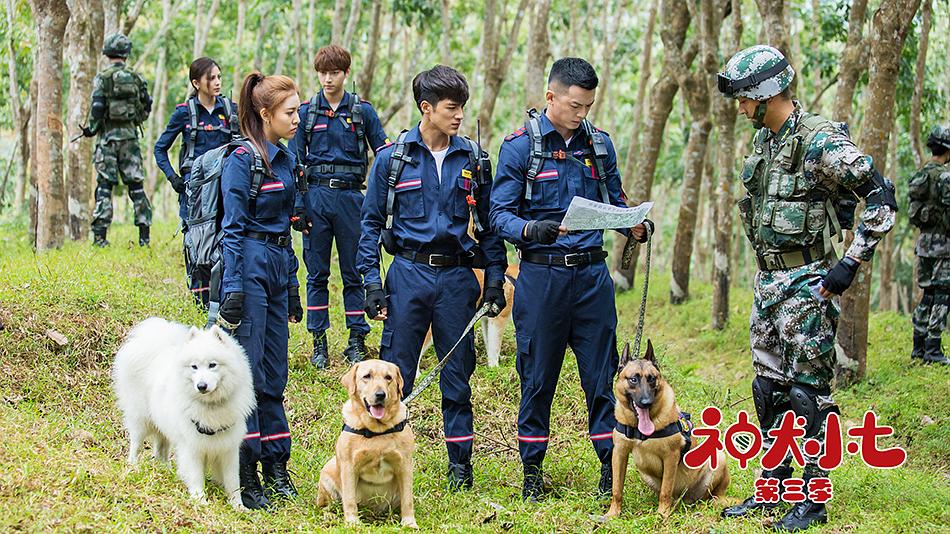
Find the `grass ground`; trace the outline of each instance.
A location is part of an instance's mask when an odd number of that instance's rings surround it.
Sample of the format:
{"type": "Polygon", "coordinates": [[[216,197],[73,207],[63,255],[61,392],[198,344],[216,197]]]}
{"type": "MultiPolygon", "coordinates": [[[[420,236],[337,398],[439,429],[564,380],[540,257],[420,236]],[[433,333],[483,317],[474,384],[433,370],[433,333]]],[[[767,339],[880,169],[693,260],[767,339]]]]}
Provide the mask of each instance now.
{"type": "MultiPolygon", "coordinates": [[[[316,372],[308,363],[310,339],[303,325],[292,325],[287,411],[293,436],[292,463],[301,498],[271,514],[233,512],[220,490],[212,490],[207,506],[193,505],[171,467],[148,460],[135,470],[125,467],[127,443],[108,378],[112,357],[128,327],[152,314],[188,323],[204,324],[184,288],[179,239],[170,226],[155,227],[151,249],[133,246],[133,227],[115,227],[111,247],[101,251],[83,243],[68,243],[63,249],[35,256],[20,229],[0,226],[0,369],[0,531],[129,531],[306,531],[343,528],[341,508],[318,509],[314,504],[319,470],[332,453],[341,420],[339,409],[346,396],[338,380],[345,370],[340,356],[346,340],[341,313],[334,314],[330,341],[335,360],[329,372],[316,372]]],[[[520,502],[521,472],[517,454],[515,425],[519,391],[513,359],[514,339],[508,329],[500,368],[487,368],[479,339],[479,365],[473,378],[475,410],[475,490],[452,494],[443,489],[445,457],[436,389],[426,392],[411,413],[417,438],[415,489],[417,518],[422,529],[464,531],[568,531],[757,532],[768,526],[767,518],[722,521],[714,504],[679,505],[665,522],[655,514],[657,500],[634,475],[629,476],[621,518],[604,523],[605,501],[593,497],[600,467],[586,438],[586,417],[574,359],[566,359],[553,413],[552,438],[545,467],[554,491],[540,506],[520,502]]],[[[827,532],[945,532],[950,521],[950,371],[909,364],[910,323],[906,317],[882,312],[872,315],[867,380],[836,394],[847,426],[871,408],[897,432],[882,445],[903,445],[909,453],[907,465],[890,471],[873,470],[851,457],[834,473],[835,493],[827,532]]],[[[727,422],[742,408],[751,412],[747,314],[752,297],[746,288],[733,291],[732,318],[724,332],[709,329],[710,287],[696,283],[691,289],[695,296],[683,306],[669,306],[666,273],[655,273],[650,289],[646,331],[656,346],[664,373],[675,389],[680,406],[696,418],[704,405],[723,406],[727,422]]],[[[639,292],[618,296],[619,339],[633,339],[639,292]]],[[[731,464],[730,498],[738,500],[749,494],[754,474],[731,464]]],[[[399,517],[368,518],[365,530],[397,530],[399,517]]],[[[340,285],[337,277],[331,289],[333,310],[340,310],[340,285]]],[[[379,328],[375,328],[369,345],[378,345],[379,328]]],[[[434,355],[428,354],[423,367],[434,365],[434,355]]]]}

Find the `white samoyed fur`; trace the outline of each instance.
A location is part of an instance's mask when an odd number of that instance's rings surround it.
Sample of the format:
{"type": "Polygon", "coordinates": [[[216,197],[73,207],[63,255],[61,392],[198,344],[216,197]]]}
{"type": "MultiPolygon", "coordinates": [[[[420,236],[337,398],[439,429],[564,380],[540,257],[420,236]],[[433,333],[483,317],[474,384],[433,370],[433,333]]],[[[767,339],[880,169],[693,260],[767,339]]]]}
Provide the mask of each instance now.
{"type": "Polygon", "coordinates": [[[253,380],[246,354],[239,344],[217,326],[204,330],[152,317],[135,326],[117,353],[113,370],[114,387],[130,439],[128,462],[136,465],[143,441],[150,440],[156,459],[168,461],[170,449],[174,452],[178,474],[195,500],[205,501],[204,483],[206,470],[210,470],[214,480],[224,488],[230,504],[237,509],[242,508],[239,481],[239,448],[246,433],[246,419],[255,406],[253,380]]]}

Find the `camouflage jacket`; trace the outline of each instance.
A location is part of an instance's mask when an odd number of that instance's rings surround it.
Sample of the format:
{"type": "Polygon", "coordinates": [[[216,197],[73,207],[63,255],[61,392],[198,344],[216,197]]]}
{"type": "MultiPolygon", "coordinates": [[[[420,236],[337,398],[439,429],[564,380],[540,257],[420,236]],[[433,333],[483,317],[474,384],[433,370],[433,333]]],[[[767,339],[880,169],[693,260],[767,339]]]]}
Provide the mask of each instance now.
{"type": "MultiPolygon", "coordinates": [[[[127,73],[137,87],[137,95],[128,99],[144,100],[149,98],[148,93],[147,83],[142,76],[128,68],[124,63],[114,63],[96,75],[93,82],[92,101],[100,99],[106,102],[107,107],[115,108],[118,103],[115,98],[109,95],[110,85],[113,75],[120,70],[127,73]]],[[[89,128],[99,134],[99,141],[104,142],[116,140],[138,139],[137,127],[148,116],[147,112],[140,116],[141,121],[129,120],[115,120],[110,117],[110,112],[106,111],[104,119],[97,120],[90,116],[89,121],[89,128]]],[[[133,104],[125,103],[127,107],[133,104]]]]}
{"type": "MultiPolygon", "coordinates": [[[[914,203],[913,194],[914,184],[919,181],[923,181],[927,190],[927,198],[923,202],[926,208],[932,209],[936,212],[945,212],[948,208],[943,198],[950,200],[950,165],[942,164],[935,161],[928,161],[915,174],[911,181],[911,202],[914,203]]],[[[918,257],[937,258],[950,258],[950,236],[946,228],[938,226],[922,228],[916,245],[916,253],[918,257]]]]}
{"type": "MultiPolygon", "coordinates": [[[[872,158],[858,150],[842,125],[827,123],[808,136],[802,146],[789,148],[787,144],[803,138],[796,134],[805,114],[796,100],[795,109],[777,133],[763,127],[755,137],[753,155],[747,159],[743,172],[743,181],[754,204],[760,208],[750,236],[759,253],[782,252],[811,245],[818,239],[828,239],[835,214],[829,211],[830,201],[839,187],[852,190],[870,180],[873,174],[872,158]],[[800,150],[801,169],[782,172],[780,159],[800,150]],[[777,170],[773,176],[764,176],[750,171],[750,162],[757,154],[769,171],[777,170]],[[763,180],[760,184],[753,184],[753,174],[763,180]],[[769,224],[762,224],[762,217],[769,217],[769,224]]],[[[832,265],[829,259],[790,269],[759,272],[754,295],[761,306],[767,306],[787,299],[804,285],[817,283],[832,265]]],[[[863,211],[851,245],[845,255],[869,262],[877,244],[894,224],[896,213],[891,207],[869,201],[863,211]]]]}

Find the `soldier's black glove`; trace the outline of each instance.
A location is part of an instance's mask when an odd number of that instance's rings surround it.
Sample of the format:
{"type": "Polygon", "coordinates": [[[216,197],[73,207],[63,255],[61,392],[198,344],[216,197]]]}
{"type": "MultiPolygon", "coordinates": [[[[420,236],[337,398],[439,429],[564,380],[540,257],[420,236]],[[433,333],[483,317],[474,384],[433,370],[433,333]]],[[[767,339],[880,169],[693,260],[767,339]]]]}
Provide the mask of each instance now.
{"type": "Polygon", "coordinates": [[[486,314],[487,317],[496,317],[507,305],[503,287],[503,281],[486,281],[483,293],[482,305],[489,303],[494,305],[486,314]]]}
{"type": "Polygon", "coordinates": [[[295,230],[303,233],[307,233],[312,225],[310,220],[306,213],[306,209],[302,207],[298,207],[294,209],[294,213],[291,219],[291,227],[295,230]]]}
{"type": "Polygon", "coordinates": [[[368,284],[365,289],[366,294],[364,310],[368,317],[373,319],[380,315],[382,311],[387,305],[385,295],[380,284],[368,284]]]}
{"type": "Polygon", "coordinates": [[[849,288],[853,281],[860,265],[856,260],[846,256],[831,269],[822,281],[822,286],[828,291],[834,294],[840,295],[849,288]]]}
{"type": "Polygon", "coordinates": [[[559,234],[560,223],[548,220],[530,220],[525,227],[524,234],[527,241],[535,241],[541,244],[553,244],[556,240],[559,234]]]}
{"type": "Polygon", "coordinates": [[[185,191],[185,183],[183,179],[179,176],[174,173],[167,178],[173,189],[177,193],[182,195],[185,191]]]}
{"type": "Polygon", "coordinates": [[[226,295],[219,308],[218,317],[218,323],[223,327],[232,331],[238,327],[241,321],[243,314],[243,304],[245,296],[243,292],[233,292],[226,295]]]}
{"type": "Polygon", "coordinates": [[[288,317],[291,322],[300,322],[303,318],[303,310],[299,293],[299,287],[288,287],[288,317]]]}
{"type": "Polygon", "coordinates": [[[655,229],[655,224],[649,219],[644,219],[642,224],[646,227],[646,231],[642,239],[636,239],[637,242],[642,243],[646,243],[649,239],[654,233],[655,229]]]}
{"type": "Polygon", "coordinates": [[[86,126],[81,126],[81,129],[83,137],[93,137],[97,134],[96,133],[86,126]]]}

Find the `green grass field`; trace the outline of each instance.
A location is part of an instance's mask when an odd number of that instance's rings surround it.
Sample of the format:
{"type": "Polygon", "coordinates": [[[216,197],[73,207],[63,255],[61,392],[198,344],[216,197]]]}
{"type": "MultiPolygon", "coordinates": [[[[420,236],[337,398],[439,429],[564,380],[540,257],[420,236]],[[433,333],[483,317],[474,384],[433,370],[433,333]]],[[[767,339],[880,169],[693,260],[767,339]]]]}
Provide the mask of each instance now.
{"type": "MultiPolygon", "coordinates": [[[[272,514],[232,512],[220,489],[212,488],[207,505],[192,504],[172,468],[149,459],[133,470],[124,463],[128,446],[109,380],[113,355],[129,326],[152,315],[194,324],[204,324],[184,286],[179,237],[168,224],[155,227],[150,250],[132,245],[134,227],[116,225],[110,235],[113,245],[104,251],[83,243],[68,243],[63,249],[35,256],[22,229],[0,225],[0,369],[0,531],[307,531],[344,528],[340,506],[320,510],[315,506],[318,472],[331,454],[341,421],[344,330],[338,277],[331,282],[333,368],[319,373],[309,366],[310,338],[303,325],[291,325],[289,386],[285,395],[294,445],[291,466],[301,497],[272,514]]],[[[722,521],[714,504],[678,505],[666,522],[655,513],[657,498],[630,472],[621,518],[604,523],[607,502],[593,496],[600,469],[586,436],[586,416],[574,359],[567,357],[553,413],[552,436],[545,466],[553,491],[539,506],[520,502],[521,470],[515,437],[519,387],[513,359],[513,329],[508,329],[500,368],[488,369],[479,339],[479,365],[473,378],[475,413],[475,490],[449,494],[444,488],[445,457],[437,389],[427,390],[412,411],[411,421],[417,437],[415,499],[418,524],[426,531],[569,531],[758,532],[768,527],[770,518],[722,521]]],[[[910,319],[891,313],[872,313],[868,373],[864,383],[836,393],[846,426],[856,423],[866,410],[874,409],[883,423],[895,426],[896,435],[881,442],[905,447],[910,458],[902,468],[886,471],[871,469],[852,456],[833,475],[835,490],[827,532],[947,532],[950,521],[950,371],[909,363],[910,319]]],[[[722,406],[729,422],[741,408],[752,412],[747,319],[751,298],[747,283],[733,291],[732,316],[728,328],[720,332],[709,329],[710,287],[694,282],[688,304],[670,307],[666,273],[653,273],[645,331],[656,346],[664,375],[674,385],[680,407],[697,417],[704,405],[722,406]]],[[[620,339],[633,339],[639,291],[619,296],[620,339]]],[[[731,463],[730,499],[739,500],[751,491],[753,474],[731,463]]],[[[364,518],[364,530],[396,530],[399,517],[364,518]]],[[[375,328],[369,344],[377,347],[380,328],[375,328]]],[[[435,364],[430,352],[423,367],[435,364]]]]}

